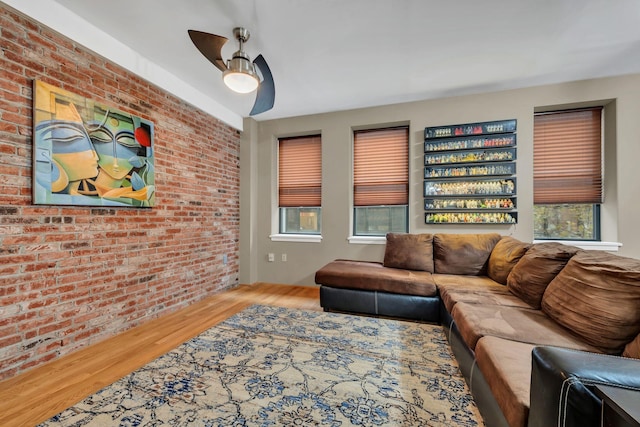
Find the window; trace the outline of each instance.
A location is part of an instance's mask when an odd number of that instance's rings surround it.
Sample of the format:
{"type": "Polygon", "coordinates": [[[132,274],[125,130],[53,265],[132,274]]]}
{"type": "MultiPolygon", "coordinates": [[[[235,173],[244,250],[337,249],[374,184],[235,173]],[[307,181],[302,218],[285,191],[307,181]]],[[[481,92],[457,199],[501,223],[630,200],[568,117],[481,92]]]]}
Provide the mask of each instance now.
{"type": "Polygon", "coordinates": [[[603,200],[602,181],[602,107],[587,109],[573,110],[536,114],[534,118],[534,239],[571,240],[600,240],[600,206],[603,200]]]}
{"type": "Polygon", "coordinates": [[[408,155],[409,143],[408,139],[409,131],[407,126],[354,132],[354,236],[377,236],[384,235],[388,232],[408,232],[408,155]]]}
{"type": "Polygon", "coordinates": [[[279,139],[278,174],[280,233],[285,234],[321,234],[321,182],[322,178],[321,163],[321,139],[319,135],[279,139]]]}

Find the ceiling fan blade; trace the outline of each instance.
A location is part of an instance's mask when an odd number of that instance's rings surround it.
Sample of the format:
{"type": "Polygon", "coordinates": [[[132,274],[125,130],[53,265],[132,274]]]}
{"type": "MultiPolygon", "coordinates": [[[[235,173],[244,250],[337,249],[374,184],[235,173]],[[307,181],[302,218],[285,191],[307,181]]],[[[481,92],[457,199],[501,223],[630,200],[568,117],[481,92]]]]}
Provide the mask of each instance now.
{"type": "Polygon", "coordinates": [[[203,55],[221,71],[225,71],[227,67],[221,55],[221,49],[228,39],[224,37],[208,33],[195,30],[188,30],[189,36],[194,44],[203,55]]]}
{"type": "Polygon", "coordinates": [[[252,116],[269,110],[273,107],[275,98],[275,87],[272,74],[270,69],[262,55],[259,55],[254,61],[254,65],[258,68],[264,79],[260,83],[257,92],[256,100],[250,114],[252,116]]]}

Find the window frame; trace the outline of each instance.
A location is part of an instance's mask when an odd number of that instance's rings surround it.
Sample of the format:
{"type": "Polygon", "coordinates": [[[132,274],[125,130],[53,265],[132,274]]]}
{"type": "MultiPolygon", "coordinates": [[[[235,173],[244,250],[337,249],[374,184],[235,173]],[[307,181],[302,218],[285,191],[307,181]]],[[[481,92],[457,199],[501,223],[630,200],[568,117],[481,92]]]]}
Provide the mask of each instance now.
{"type": "MultiPolygon", "coordinates": [[[[276,175],[278,234],[271,236],[273,241],[275,236],[307,236],[315,242],[322,233],[322,137],[320,133],[316,134],[277,138],[276,175]],[[281,170],[282,166],[282,144],[286,142],[318,145],[311,148],[292,145],[288,148],[287,156],[291,155],[294,158],[304,154],[308,151],[313,152],[317,156],[312,161],[307,162],[286,173],[293,176],[287,177],[287,186],[284,192],[282,188],[281,170]],[[290,210],[296,210],[300,216],[303,210],[317,210],[318,231],[287,231],[287,219],[282,217],[290,210]],[[299,178],[300,172],[305,173],[309,170],[314,170],[317,176],[306,182],[302,181],[302,185],[291,184],[300,182],[299,178]],[[304,204],[307,200],[318,201],[312,205],[304,204]]],[[[283,239],[288,240],[288,238],[282,237],[283,239]]],[[[287,160],[290,164],[291,160],[287,160]]]]}
{"type": "MultiPolygon", "coordinates": [[[[600,242],[602,226],[601,219],[601,208],[604,202],[605,173],[604,169],[605,161],[605,133],[604,129],[605,121],[605,107],[602,105],[591,106],[578,108],[568,108],[558,109],[534,113],[534,135],[533,148],[534,152],[533,175],[534,186],[533,191],[533,215],[534,223],[533,232],[535,241],[587,242],[600,242]],[[558,195],[548,191],[542,190],[543,196],[540,197],[550,201],[543,203],[536,203],[536,182],[545,182],[545,179],[536,178],[536,156],[540,156],[540,150],[536,151],[536,117],[576,113],[595,112],[599,111],[599,116],[596,122],[592,122],[597,125],[599,140],[598,160],[599,168],[599,177],[596,182],[598,183],[597,190],[591,189],[589,191],[591,195],[583,201],[579,200],[560,199],[554,200],[558,195]],[[579,238],[573,237],[563,238],[556,236],[551,236],[547,237],[535,235],[536,231],[535,223],[537,206],[568,206],[570,205],[580,205],[591,206],[592,210],[591,216],[593,221],[591,225],[593,230],[592,238],[579,238]]],[[[566,155],[573,159],[574,155],[566,153],[575,150],[564,150],[566,155]]],[[[569,177],[575,179],[576,175],[569,175],[569,177]]],[[[554,135],[554,139],[559,138],[554,135]]],[[[558,176],[554,178],[558,181],[558,176]]]]}
{"type": "MultiPolygon", "coordinates": [[[[384,243],[387,232],[409,232],[410,180],[410,128],[409,124],[401,124],[399,125],[394,125],[352,130],[352,210],[351,235],[348,239],[350,243],[384,243]],[[386,131],[396,131],[401,129],[405,134],[402,141],[404,145],[406,163],[403,167],[406,173],[405,180],[400,183],[387,182],[382,184],[382,187],[391,187],[400,185],[404,185],[404,197],[406,200],[406,204],[382,204],[360,205],[356,205],[357,193],[356,186],[360,185],[363,186],[361,181],[356,179],[357,161],[356,155],[357,151],[358,136],[367,133],[373,134],[377,132],[381,134],[386,131]],[[376,233],[358,234],[358,209],[387,208],[393,208],[400,207],[404,210],[404,229],[383,231],[376,233]]],[[[385,191],[377,191],[381,194],[385,191]]],[[[391,215],[387,220],[391,221],[391,215]]],[[[370,187],[376,187],[375,184],[370,187]]]]}

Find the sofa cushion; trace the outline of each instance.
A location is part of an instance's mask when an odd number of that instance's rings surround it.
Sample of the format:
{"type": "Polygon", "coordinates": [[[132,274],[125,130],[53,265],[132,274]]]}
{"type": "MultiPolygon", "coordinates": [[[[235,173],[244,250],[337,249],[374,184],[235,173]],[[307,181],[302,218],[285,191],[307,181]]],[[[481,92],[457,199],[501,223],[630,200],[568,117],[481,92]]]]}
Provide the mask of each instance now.
{"type": "Polygon", "coordinates": [[[530,397],[530,386],[532,366],[532,351],[535,345],[517,342],[494,337],[483,337],[477,342],[475,355],[477,363],[507,421],[511,427],[526,427],[528,418],[530,397]]]}
{"type": "Polygon", "coordinates": [[[457,302],[464,302],[478,304],[507,305],[527,308],[531,307],[511,293],[506,287],[485,276],[468,276],[452,275],[434,274],[433,278],[435,282],[442,301],[449,314],[457,302]]]}
{"type": "Polygon", "coordinates": [[[531,244],[523,242],[510,236],[503,236],[496,244],[491,253],[489,260],[487,272],[488,276],[497,282],[506,285],[508,275],[521,258],[524,256],[531,244]]]}
{"type": "Polygon", "coordinates": [[[517,297],[507,291],[503,285],[499,285],[502,291],[482,289],[463,289],[448,288],[440,290],[441,299],[446,309],[450,313],[455,305],[460,302],[474,304],[504,306],[518,307],[526,309],[534,309],[517,297]]]}
{"type": "Polygon", "coordinates": [[[474,275],[486,275],[488,260],[492,250],[501,237],[498,233],[487,233],[485,234],[435,234],[433,238],[434,258],[434,269],[436,273],[447,274],[474,275]]]}
{"type": "Polygon", "coordinates": [[[546,242],[532,245],[512,269],[507,279],[507,287],[514,294],[530,305],[536,308],[540,308],[543,295],[548,285],[564,267],[571,257],[573,257],[580,249],[576,247],[554,242],[546,242]]]}
{"type": "Polygon", "coordinates": [[[640,331],[640,260],[618,256],[602,251],[581,251],[571,258],[565,267],[547,287],[542,300],[542,310],[555,321],[582,337],[585,341],[607,353],[618,354],[622,352],[626,344],[633,340],[640,331]]]}
{"type": "Polygon", "coordinates": [[[449,274],[445,274],[433,273],[433,279],[439,289],[442,287],[454,287],[458,289],[474,289],[479,287],[493,289],[499,289],[504,292],[506,292],[505,287],[496,282],[492,279],[486,276],[465,275],[449,274]]]}
{"type": "Polygon", "coordinates": [[[427,272],[390,268],[385,267],[380,263],[374,262],[343,260],[336,260],[329,263],[317,271],[315,275],[315,283],[339,288],[356,289],[422,296],[437,296],[437,290],[431,274],[427,272]]]}
{"type": "Polygon", "coordinates": [[[624,350],[622,354],[625,357],[640,359],[640,333],[635,339],[626,345],[624,350]]]}
{"type": "Polygon", "coordinates": [[[549,345],[594,352],[600,352],[597,348],[586,343],[583,339],[564,328],[547,316],[540,310],[535,310],[517,307],[481,305],[458,302],[454,306],[451,314],[463,339],[469,348],[474,350],[478,340],[484,336],[491,336],[521,342],[540,345],[549,345]]]}
{"type": "Polygon", "coordinates": [[[433,234],[411,234],[387,233],[386,238],[386,244],[383,264],[385,267],[406,269],[411,270],[425,271],[433,273],[434,269],[433,260],[433,234]]]}

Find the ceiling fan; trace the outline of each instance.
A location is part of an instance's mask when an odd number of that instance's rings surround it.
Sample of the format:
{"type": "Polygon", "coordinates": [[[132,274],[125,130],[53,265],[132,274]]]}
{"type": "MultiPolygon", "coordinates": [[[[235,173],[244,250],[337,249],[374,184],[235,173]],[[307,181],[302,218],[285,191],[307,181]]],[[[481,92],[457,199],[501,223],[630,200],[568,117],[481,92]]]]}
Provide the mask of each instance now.
{"type": "Polygon", "coordinates": [[[241,26],[233,29],[235,38],[239,41],[239,48],[225,64],[221,54],[222,47],[229,40],[225,37],[195,30],[188,30],[191,40],[201,53],[214,65],[223,72],[223,80],[229,88],[239,93],[249,93],[257,89],[256,99],[250,114],[252,116],[269,110],[274,106],[275,88],[272,74],[263,56],[259,55],[252,63],[250,57],[243,51],[243,46],[250,37],[249,31],[241,26]],[[262,81],[256,71],[256,67],[262,77],[262,81]]]}

